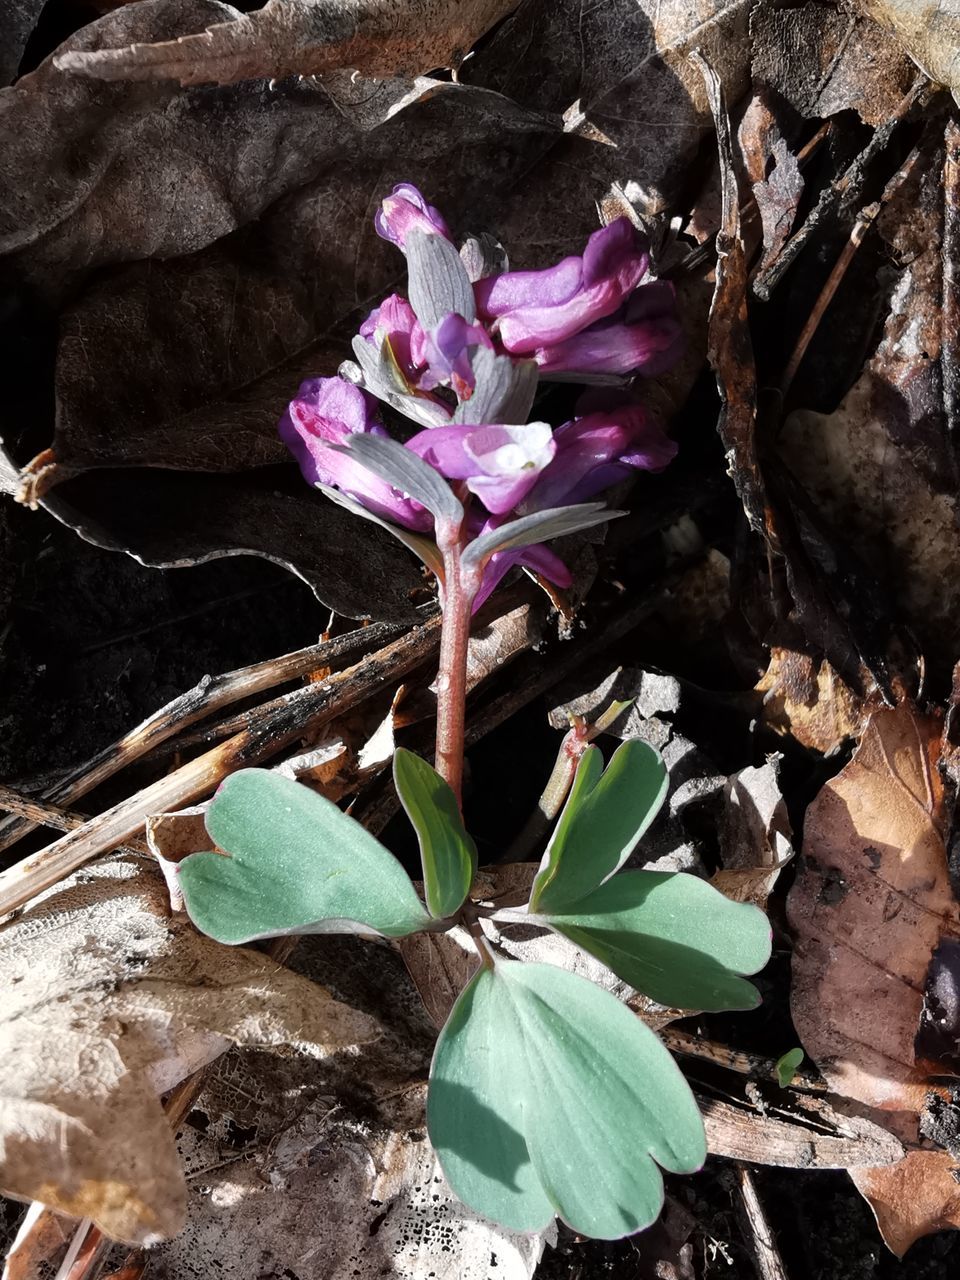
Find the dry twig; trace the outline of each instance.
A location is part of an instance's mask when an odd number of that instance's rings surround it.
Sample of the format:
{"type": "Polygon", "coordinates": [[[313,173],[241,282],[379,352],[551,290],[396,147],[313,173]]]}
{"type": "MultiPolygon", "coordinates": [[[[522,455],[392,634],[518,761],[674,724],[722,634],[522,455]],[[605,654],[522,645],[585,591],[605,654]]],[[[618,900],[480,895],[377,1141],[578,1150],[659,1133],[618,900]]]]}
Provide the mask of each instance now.
{"type": "Polygon", "coordinates": [[[126,841],[141,829],[147,815],[187,805],[211,791],[228,773],[270,757],[308,731],[312,731],[363,702],[374,693],[414,669],[433,655],[439,643],[439,618],[435,618],[349,668],[318,683],[296,689],[253,715],[249,727],[0,874],[0,916],[14,910],[94,857],[126,841]]]}
{"type": "MultiPolygon", "coordinates": [[[[379,623],[366,627],[361,627],[335,638],[213,677],[206,677],[191,689],[175,698],[57,784],[43,792],[41,799],[59,806],[68,806],[134,761],[191,725],[242,699],[304,676],[318,669],[353,660],[395,637],[405,629],[398,624],[379,623]]],[[[0,851],[9,847],[45,818],[21,814],[16,817],[0,821],[0,851]]]]}

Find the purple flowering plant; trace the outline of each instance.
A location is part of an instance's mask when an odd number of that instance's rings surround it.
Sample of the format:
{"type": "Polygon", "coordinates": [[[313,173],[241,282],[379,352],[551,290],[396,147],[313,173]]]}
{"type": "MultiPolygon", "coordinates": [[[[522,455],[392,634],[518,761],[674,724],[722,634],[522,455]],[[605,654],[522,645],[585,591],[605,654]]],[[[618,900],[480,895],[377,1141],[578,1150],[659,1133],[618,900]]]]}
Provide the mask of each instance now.
{"type": "Polygon", "coordinates": [[[625,217],[591,234],[583,252],[544,270],[511,272],[488,239],[471,239],[458,249],[443,216],[406,183],[382,200],[375,229],[407,257],[408,296],[390,295],[365,319],[337,376],[306,380],[278,426],[309,484],[402,540],[437,577],[442,610],[435,766],[399,747],[395,753],[393,781],[421,845],[423,899],[393,854],[334,804],[300,784],[254,768],[230,776],[210,805],[206,827],[218,851],[191,855],[179,865],[187,911],[201,930],[228,944],[291,933],[353,932],[396,939],[420,931],[464,930],[476,948],[479,965],[440,1033],[431,1069],[427,1114],[429,1135],[452,1190],[472,1209],[514,1231],[538,1231],[558,1215],[581,1234],[610,1239],[640,1230],[655,1220],[662,1202],[661,1168],[695,1171],[706,1155],[703,1122],[685,1079],[656,1035],[611,993],[564,968],[503,958],[495,930],[517,922],[552,931],[605,965],[623,981],[666,1006],[704,1010],[754,1007],[758,992],[743,976],[758,972],[770,954],[765,916],[690,875],[620,870],[663,802],[668,777],[660,755],[642,741],[624,741],[607,763],[589,740],[604,724],[571,730],[550,784],[558,819],[523,909],[499,910],[472,897],[478,854],[461,816],[467,650],[472,615],[513,566],[522,566],[562,588],[570,584],[570,571],[548,542],[616,517],[600,496],[637,470],[659,471],[671,461],[676,447],[623,386],[625,377],[661,372],[677,359],[683,342],[670,284],[650,280],[645,241],[625,217]],[[531,417],[540,377],[607,384],[581,397],[576,416],[556,427],[531,417]],[[387,430],[398,418],[406,421],[403,443],[387,430]]]}

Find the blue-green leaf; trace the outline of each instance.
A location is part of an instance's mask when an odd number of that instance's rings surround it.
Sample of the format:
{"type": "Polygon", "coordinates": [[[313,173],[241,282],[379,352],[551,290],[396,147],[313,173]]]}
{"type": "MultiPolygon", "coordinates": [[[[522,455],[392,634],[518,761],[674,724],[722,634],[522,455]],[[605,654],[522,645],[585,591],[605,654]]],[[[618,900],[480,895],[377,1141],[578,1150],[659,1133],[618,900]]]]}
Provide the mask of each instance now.
{"type": "Polygon", "coordinates": [[[595,748],[586,751],[577,774],[589,769],[582,785],[576,780],[544,856],[531,893],[530,910],[547,913],[568,908],[595,889],[621,867],[658,812],[668,787],[667,772],[659,752],[640,740],[628,740],[617,749],[602,776],[596,781],[597,759],[590,754],[595,748]]]}
{"type": "Polygon", "coordinates": [[[494,423],[503,424],[519,424],[528,422],[537,386],[539,369],[535,361],[500,355],[482,345],[473,348],[469,361],[476,381],[472,395],[459,403],[452,416],[453,423],[472,424],[494,423]]]}
{"type": "Polygon", "coordinates": [[[755,987],[740,975],[756,973],[768,962],[771,948],[769,921],[755,905],[733,902],[702,879],[682,873],[662,873],[640,870],[621,873],[566,909],[552,911],[547,918],[552,927],[604,963],[623,980],[661,1004],[671,1007],[708,1011],[755,1008],[761,999],[755,987]]]}
{"type": "Polygon", "coordinates": [[[222,852],[204,852],[189,856],[180,863],[179,877],[188,913],[200,930],[221,942],[232,943],[295,933],[362,932],[398,937],[421,930],[431,922],[408,876],[394,856],[360,825],[330,802],[302,785],[266,770],[248,769],[229,776],[210,805],[206,818],[207,833],[222,852]]]}
{"type": "Polygon", "coordinates": [[[356,335],[352,344],[356,362],[344,361],[338,372],[347,380],[362,386],[371,393],[407,417],[426,427],[446,425],[451,419],[450,411],[431,397],[411,393],[398,371],[387,340],[372,340],[356,335]]]}
{"type": "MultiPolygon", "coordinates": [[[[566,802],[558,820],[551,843],[555,845],[562,845],[566,839],[570,825],[583,803],[599,782],[604,770],[603,755],[599,748],[589,744],[583,751],[574,776],[566,802]]],[[[538,874],[537,881],[547,868],[546,863],[538,874]]]]}
{"type": "Polygon", "coordinates": [[[703,1126],[693,1095],[679,1069],[655,1035],[625,1005],[584,978],[547,965],[503,962],[479,972],[460,996],[440,1036],[432,1065],[428,1103],[428,1131],[449,1184],[467,1206],[514,1231],[542,1230],[556,1213],[578,1233],[611,1240],[640,1230],[654,1222],[664,1199],[658,1164],[674,1173],[697,1170],[707,1154],[703,1126]]]}
{"type": "Polygon", "coordinates": [[[455,795],[449,786],[429,763],[406,749],[399,748],[395,751],[393,768],[397,794],[416,831],[420,847],[426,903],[431,915],[442,919],[457,912],[467,896],[477,868],[477,849],[464,827],[455,795]]]}
{"type": "Polygon", "coordinates": [[[609,509],[604,503],[598,502],[544,510],[509,522],[478,537],[468,544],[462,558],[466,567],[480,567],[496,552],[529,545],[586,529],[622,516],[626,512],[609,509]]]}

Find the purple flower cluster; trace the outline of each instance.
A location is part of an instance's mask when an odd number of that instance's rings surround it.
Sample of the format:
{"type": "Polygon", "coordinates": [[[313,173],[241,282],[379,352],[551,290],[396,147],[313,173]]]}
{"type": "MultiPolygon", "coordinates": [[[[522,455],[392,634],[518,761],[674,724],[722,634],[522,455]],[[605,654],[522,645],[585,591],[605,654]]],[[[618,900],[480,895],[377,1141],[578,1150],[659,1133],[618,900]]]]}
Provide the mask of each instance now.
{"type": "MultiPolygon", "coordinates": [[[[542,271],[492,271],[477,240],[458,251],[443,218],[413,186],[403,184],[383,201],[374,221],[379,234],[403,250],[408,259],[409,299],[393,294],[366,318],[353,345],[358,362],[345,364],[338,377],[306,380],[280,421],[279,430],[310,484],[341,491],[379,519],[418,533],[430,533],[435,518],[424,505],[350,454],[349,442],[356,435],[387,438],[378,400],[386,403],[423,427],[405,446],[449,482],[465,505],[464,538],[471,541],[518,519],[583,503],[636,470],[660,470],[674,457],[675,447],[641,406],[621,395],[587,393],[581,403],[585,411],[554,430],[543,421],[528,421],[539,375],[586,381],[665,371],[679,356],[683,342],[670,284],[658,281],[642,283],[650,264],[643,239],[625,217],[592,234],[583,253],[542,271]]],[[[512,565],[523,564],[561,587],[570,584],[569,570],[542,542],[518,546],[515,536],[511,545],[488,555],[474,606],[478,607],[512,565]]]]}

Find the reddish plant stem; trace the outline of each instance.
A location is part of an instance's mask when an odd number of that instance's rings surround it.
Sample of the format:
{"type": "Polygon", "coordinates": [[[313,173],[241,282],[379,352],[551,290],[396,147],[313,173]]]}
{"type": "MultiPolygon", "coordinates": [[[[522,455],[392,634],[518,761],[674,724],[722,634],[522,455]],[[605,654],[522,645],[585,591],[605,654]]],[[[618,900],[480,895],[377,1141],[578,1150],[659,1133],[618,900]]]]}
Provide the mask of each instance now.
{"type": "Polygon", "coordinates": [[[444,596],[438,679],[436,684],[437,700],[436,767],[461,804],[463,766],[468,647],[473,603],[479,584],[478,574],[464,572],[461,560],[463,545],[461,528],[438,533],[438,541],[444,560],[444,596]]]}

